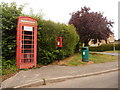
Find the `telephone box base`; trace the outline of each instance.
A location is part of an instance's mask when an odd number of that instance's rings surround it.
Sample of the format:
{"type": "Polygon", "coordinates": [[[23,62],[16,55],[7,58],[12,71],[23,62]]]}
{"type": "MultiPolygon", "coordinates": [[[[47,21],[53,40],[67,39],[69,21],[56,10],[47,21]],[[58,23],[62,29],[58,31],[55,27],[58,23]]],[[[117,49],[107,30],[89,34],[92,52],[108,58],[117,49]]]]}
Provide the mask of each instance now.
{"type": "Polygon", "coordinates": [[[18,69],[27,69],[35,67],[36,69],[36,65],[32,64],[23,64],[19,66],[18,65],[18,69]]]}

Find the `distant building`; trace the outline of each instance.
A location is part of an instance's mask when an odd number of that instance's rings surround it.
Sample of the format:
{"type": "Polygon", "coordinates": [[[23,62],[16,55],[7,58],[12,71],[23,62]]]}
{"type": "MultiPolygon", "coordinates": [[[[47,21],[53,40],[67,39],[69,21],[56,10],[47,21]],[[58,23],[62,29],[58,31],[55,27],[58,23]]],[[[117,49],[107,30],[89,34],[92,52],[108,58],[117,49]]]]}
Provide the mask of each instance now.
{"type": "Polygon", "coordinates": [[[99,46],[103,44],[112,43],[115,41],[114,36],[114,34],[111,34],[109,38],[107,39],[107,43],[105,40],[101,40],[101,42],[97,41],[98,42],[94,44],[92,41],[92,39],[89,43],[89,45],[92,46],[99,46]]]}

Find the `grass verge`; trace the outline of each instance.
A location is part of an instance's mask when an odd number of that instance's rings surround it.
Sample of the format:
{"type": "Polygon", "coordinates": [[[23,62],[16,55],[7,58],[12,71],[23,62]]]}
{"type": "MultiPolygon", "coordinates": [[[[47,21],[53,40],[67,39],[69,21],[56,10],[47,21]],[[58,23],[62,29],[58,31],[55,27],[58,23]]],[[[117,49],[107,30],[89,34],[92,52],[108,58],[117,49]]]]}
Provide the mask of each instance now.
{"type": "Polygon", "coordinates": [[[76,56],[70,60],[65,62],[64,60],[65,64],[65,65],[72,66],[84,65],[92,63],[103,63],[113,61],[118,60],[118,58],[119,57],[110,55],[98,54],[95,53],[89,54],[89,62],[83,62],[82,60],[82,56],[79,52],[77,55],[76,53],[76,56]]]}
{"type": "MultiPolygon", "coordinates": [[[[0,73],[1,77],[0,78],[2,78],[2,81],[6,80],[6,79],[11,77],[12,76],[13,76],[20,71],[15,65],[8,65],[6,68],[2,67],[2,69],[0,73]]],[[[43,66],[42,64],[37,64],[37,68],[39,68],[43,66]]],[[[30,69],[21,69],[22,70],[26,71],[30,69]]],[[[33,67],[34,68],[30,68],[33,69],[37,69],[33,67]]]]}

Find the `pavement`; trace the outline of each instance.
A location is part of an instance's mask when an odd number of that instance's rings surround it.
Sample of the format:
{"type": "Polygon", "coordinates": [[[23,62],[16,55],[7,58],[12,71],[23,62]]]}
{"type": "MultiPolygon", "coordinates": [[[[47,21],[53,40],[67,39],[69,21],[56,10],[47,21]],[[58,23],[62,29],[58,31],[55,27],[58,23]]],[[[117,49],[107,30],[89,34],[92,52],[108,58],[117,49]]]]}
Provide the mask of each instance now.
{"type": "Polygon", "coordinates": [[[1,86],[3,87],[1,88],[21,88],[33,86],[42,85],[49,83],[57,82],[62,81],[69,79],[76,78],[85,77],[89,76],[94,75],[105,73],[116,71],[118,70],[118,61],[114,61],[110,62],[97,64],[92,63],[94,64],[92,64],[80,66],[66,66],[56,65],[52,65],[44,66],[40,68],[27,70],[28,71],[23,71],[23,70],[19,72],[15,75],[9,78],[2,82],[1,86]]]}

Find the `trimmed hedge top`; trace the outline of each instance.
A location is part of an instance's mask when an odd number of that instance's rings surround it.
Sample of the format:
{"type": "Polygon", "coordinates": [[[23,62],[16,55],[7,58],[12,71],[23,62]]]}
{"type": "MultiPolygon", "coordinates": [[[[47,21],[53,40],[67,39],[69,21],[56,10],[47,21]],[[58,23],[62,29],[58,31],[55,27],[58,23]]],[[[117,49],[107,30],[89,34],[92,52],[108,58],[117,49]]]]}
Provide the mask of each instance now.
{"type": "Polygon", "coordinates": [[[103,51],[107,51],[114,50],[114,46],[115,48],[115,50],[120,50],[120,43],[118,44],[102,44],[101,46],[97,47],[89,47],[89,50],[92,51],[98,51],[102,52],[103,51]]]}

